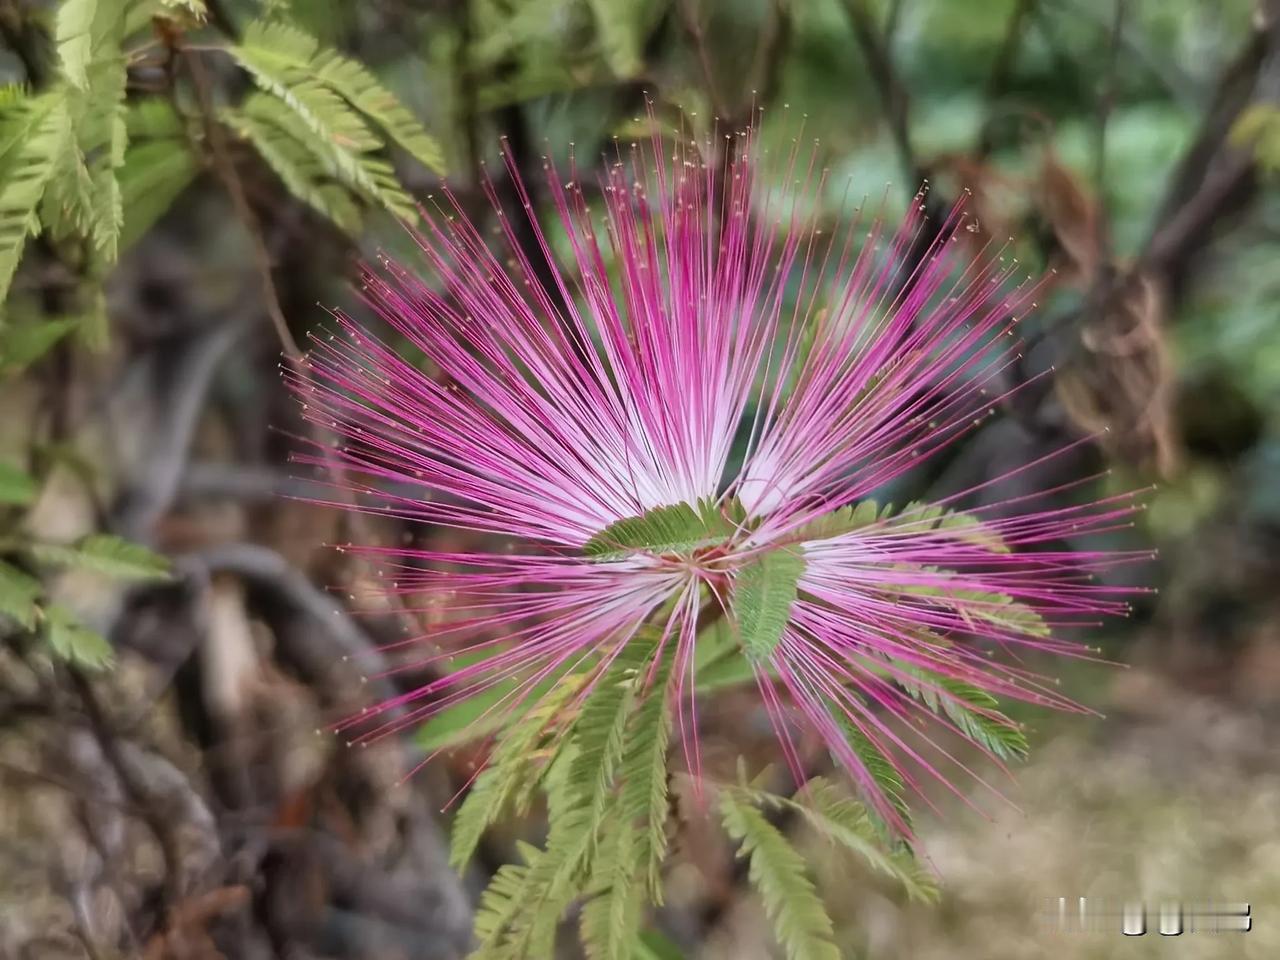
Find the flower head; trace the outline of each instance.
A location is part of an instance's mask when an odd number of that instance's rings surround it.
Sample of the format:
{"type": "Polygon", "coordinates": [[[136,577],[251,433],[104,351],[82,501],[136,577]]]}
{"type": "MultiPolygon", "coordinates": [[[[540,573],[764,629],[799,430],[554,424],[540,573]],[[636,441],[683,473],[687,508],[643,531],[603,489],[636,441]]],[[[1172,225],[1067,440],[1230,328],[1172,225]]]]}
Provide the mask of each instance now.
{"type": "MultiPolygon", "coordinates": [[[[730,660],[753,675],[791,767],[801,775],[805,743],[823,743],[889,820],[906,827],[876,763],[934,772],[951,758],[926,728],[906,736],[901,720],[926,715],[997,755],[1018,752],[1020,733],[994,707],[994,694],[1070,709],[1051,684],[990,654],[1029,648],[1079,654],[1053,632],[1124,610],[1119,591],[1092,581],[1094,572],[1133,556],[1073,550],[1066,540],[1124,523],[1136,506],[1129,496],[1080,505],[1028,496],[966,513],[948,501],[892,507],[869,498],[992,415],[1008,394],[1004,373],[1020,349],[1014,330],[1037,290],[999,250],[970,251],[961,204],[931,227],[921,194],[896,232],[858,216],[847,229],[824,231],[811,198],[827,179],[796,151],[786,162],[785,192],[757,184],[758,148],[750,131],[725,142],[726,164],[711,163],[697,144],[655,141],[611,163],[593,185],[546,166],[569,266],[545,283],[501,211],[494,243],[483,236],[447,190],[416,235],[429,271],[425,278],[388,260],[365,276],[365,300],[402,342],[394,344],[340,313],[341,335],[317,343],[296,385],[309,416],[345,438],[338,452],[348,479],[401,518],[504,535],[509,545],[481,552],[372,548],[400,594],[449,610],[428,638],[426,660],[452,663],[439,678],[375,710],[388,720],[365,737],[415,723],[470,697],[491,695],[493,716],[514,717],[574,678],[566,709],[581,701],[625,650],[643,646],[646,681],[671,699],[690,769],[699,769],[695,691],[730,660]]],[[[519,186],[541,255],[553,263],[552,244],[519,186]]]]}

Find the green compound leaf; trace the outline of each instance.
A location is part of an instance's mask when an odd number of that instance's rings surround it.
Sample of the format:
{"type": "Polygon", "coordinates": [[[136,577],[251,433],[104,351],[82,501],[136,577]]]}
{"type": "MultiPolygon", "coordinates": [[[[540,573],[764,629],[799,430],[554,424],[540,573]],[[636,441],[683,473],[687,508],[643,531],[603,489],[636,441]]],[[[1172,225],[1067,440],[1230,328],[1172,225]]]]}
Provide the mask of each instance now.
{"type": "Polygon", "coordinates": [[[614,522],[590,539],[582,548],[588,557],[603,561],[623,559],[635,553],[688,555],[697,550],[722,543],[738,529],[732,518],[713,501],[704,499],[695,507],[687,503],[682,503],[654,508],[643,514],[614,522]]]}
{"type": "Polygon", "coordinates": [[[571,805],[585,810],[588,820],[588,831],[595,836],[610,800],[616,776],[623,758],[626,730],[635,702],[636,678],[630,664],[615,662],[598,681],[580,710],[572,726],[572,735],[575,752],[568,769],[564,785],[571,805]]]}
{"type": "Polygon", "coordinates": [[[789,960],[840,960],[840,952],[832,941],[834,928],[807,872],[805,859],[790,842],[750,801],[743,791],[725,789],[720,794],[720,812],[723,825],[731,837],[740,842],[739,856],[750,858],[749,879],[761,897],[778,939],[789,960]]]}
{"type": "Polygon", "coordinates": [[[246,28],[241,44],[230,49],[230,53],[251,74],[262,89],[278,97],[297,113],[319,136],[329,142],[353,150],[378,149],[380,142],[367,125],[345,100],[328,86],[316,81],[312,62],[321,48],[317,40],[292,25],[276,21],[255,21],[246,28]]]}
{"type": "Polygon", "coordinates": [[[49,183],[65,156],[76,149],[71,115],[65,90],[58,88],[39,96],[24,100],[7,100],[0,114],[0,300],[6,295],[28,234],[38,231],[39,226],[35,213],[49,183]]]}
{"type": "Polygon", "coordinates": [[[909,527],[912,532],[939,532],[954,538],[996,553],[1009,553],[1010,549],[996,533],[980,520],[969,513],[947,509],[937,505],[911,502],[890,522],[893,527],[909,527]]]}
{"type": "MultiPolygon", "coordinates": [[[[981,599],[982,605],[967,605],[959,609],[962,615],[986,621],[1009,632],[1038,637],[1048,637],[1052,632],[1039,613],[1030,607],[1015,600],[1007,594],[991,593],[980,593],[973,591],[961,598],[972,600],[981,599]]],[[[959,592],[953,592],[952,596],[959,596],[959,592]]]]}
{"type": "Polygon", "coordinates": [[[26,629],[35,629],[37,612],[36,602],[41,593],[41,586],[38,580],[7,563],[0,561],[0,615],[10,618],[26,629]]]}
{"type": "Polygon", "coordinates": [[[522,960],[526,958],[554,956],[554,939],[560,919],[582,890],[583,865],[597,839],[590,827],[589,817],[583,809],[576,809],[552,817],[545,848],[541,849],[523,843],[518,846],[526,866],[506,865],[497,873],[482,896],[476,913],[475,932],[480,943],[470,960],[522,960]]]}
{"type": "Polygon", "coordinates": [[[854,504],[846,505],[801,526],[787,538],[802,541],[827,539],[869,526],[879,519],[880,513],[877,503],[873,500],[864,500],[854,504]]]}
{"type": "Polygon", "coordinates": [[[804,561],[798,554],[779,548],[760,554],[736,572],[731,599],[733,613],[739,628],[741,643],[749,658],[757,662],[768,660],[779,643],[798,592],[798,582],[804,571],[804,561]]]}
{"type": "MultiPolygon", "coordinates": [[[[649,891],[659,885],[667,815],[666,755],[671,726],[666,679],[672,654],[668,644],[654,668],[658,637],[644,630],[626,643],[596,682],[569,726],[555,725],[551,741],[530,761],[528,748],[518,754],[542,772],[524,782],[542,785],[546,794],[549,829],[542,849],[522,845],[522,864],[502,868],[486,890],[475,919],[479,947],[472,957],[511,960],[553,955],[552,945],[560,918],[574,901],[585,898],[580,930],[589,957],[631,958],[646,900],[657,900],[649,891]],[[645,684],[653,668],[653,684],[645,684]]],[[[583,688],[581,682],[571,688],[569,698],[576,698],[583,688]]],[[[462,841],[479,832],[470,826],[462,841]]],[[[455,861],[460,851],[455,826],[455,861]]]]}
{"type": "Polygon", "coordinates": [[[0,375],[7,375],[20,372],[48,352],[58,341],[81,325],[81,318],[71,317],[58,319],[43,319],[14,324],[0,329],[0,375]]]}
{"type": "Polygon", "coordinates": [[[642,45],[644,40],[646,21],[652,19],[648,4],[634,0],[587,0],[595,20],[599,46],[606,62],[614,75],[620,78],[630,78],[638,75],[644,66],[642,45]]]}
{"type": "Polygon", "coordinates": [[[661,903],[662,887],[661,870],[667,848],[666,824],[668,813],[668,785],[667,756],[673,724],[668,680],[672,666],[673,651],[668,649],[664,653],[646,697],[631,719],[620,769],[622,780],[618,812],[626,822],[642,825],[637,839],[635,857],[637,868],[645,872],[650,900],[661,903]]]}
{"type": "Polygon", "coordinates": [[[995,531],[971,514],[921,502],[911,502],[895,515],[892,503],[881,509],[874,500],[864,500],[839,508],[800,527],[787,537],[800,542],[827,539],[876,525],[887,535],[895,533],[941,533],[947,536],[996,553],[1010,553],[1009,548],[995,531]]]}
{"type": "Polygon", "coordinates": [[[170,577],[168,560],[143,546],[110,534],[93,534],[73,545],[47,544],[32,544],[29,550],[38,561],[53,566],[89,570],[122,580],[164,580],[170,577]]]}
{"type": "Polygon", "coordinates": [[[540,903],[539,891],[545,890],[545,877],[554,854],[524,842],[518,842],[517,848],[523,863],[506,864],[498,870],[481,896],[475,915],[475,934],[480,943],[476,950],[469,955],[469,960],[519,960],[526,956],[552,956],[555,930],[559,917],[559,908],[552,916],[540,919],[529,916],[529,904],[537,899],[540,903]],[[533,948],[539,944],[544,948],[544,953],[534,953],[533,948]],[[512,930],[513,926],[523,921],[523,927],[512,930]]]}
{"type": "Polygon", "coordinates": [[[987,692],[962,681],[910,664],[895,660],[894,667],[904,675],[895,677],[897,684],[933,712],[948,717],[963,734],[1001,759],[1020,760],[1027,756],[1028,746],[1025,734],[1019,725],[999,710],[999,702],[987,692]]]}
{"type": "MultiPolygon", "coordinates": [[[[1030,636],[1045,637],[1051,635],[1051,629],[1038,612],[1006,593],[966,589],[941,582],[936,584],[900,584],[887,588],[904,594],[925,597],[952,610],[971,627],[976,626],[976,621],[986,622],[1009,632],[1030,636]]],[[[937,567],[924,566],[917,568],[917,572],[935,574],[949,572],[937,567]]]]}
{"type": "Polygon", "coordinates": [[[122,250],[137,242],[168,210],[176,199],[198,175],[199,168],[184,130],[183,120],[168,101],[158,97],[147,97],[130,104],[125,118],[129,143],[117,173],[124,215],[119,241],[122,250]]]}
{"type": "Polygon", "coordinates": [[[612,836],[604,840],[595,873],[602,891],[583,906],[580,929],[588,960],[632,960],[635,941],[638,937],[644,906],[643,885],[637,881],[638,831],[631,823],[623,823],[616,827],[612,836]]]}
{"type": "Polygon", "coordinates": [[[471,858],[485,830],[509,808],[525,812],[537,777],[537,760],[550,735],[549,722],[579,688],[573,677],[563,677],[542,696],[534,692],[536,699],[527,709],[507,723],[503,735],[459,808],[452,824],[450,864],[460,871],[471,858]]]}
{"type": "Polygon", "coordinates": [[[936,901],[938,894],[936,885],[907,845],[887,843],[878,823],[866,806],[823,777],[815,777],[808,782],[790,799],[745,786],[735,788],[740,799],[758,806],[788,810],[799,815],[821,835],[854,855],[872,869],[898,883],[910,899],[926,903],[936,901]]]}
{"type": "Polygon", "coordinates": [[[330,50],[320,50],[313,62],[315,77],[333,89],[385,131],[391,138],[424,166],[437,173],[444,173],[445,167],[441,148],[397,97],[364,65],[330,50]]]}
{"type": "Polygon", "coordinates": [[[361,223],[360,211],[347,188],[358,189],[355,180],[344,186],[342,179],[342,165],[335,160],[332,148],[314,136],[313,131],[280,100],[265,94],[254,94],[247,98],[241,108],[224,110],[222,115],[225,122],[256,148],[259,154],[278,176],[291,193],[331,220],[348,234],[358,233],[361,223]]]}
{"type": "MultiPolygon", "coordinates": [[[[364,65],[324,47],[313,37],[292,25],[278,21],[256,21],[246,28],[243,43],[232,52],[255,76],[264,87],[288,101],[313,123],[317,133],[323,133],[334,124],[325,122],[325,115],[337,122],[336,129],[356,132],[350,121],[341,119],[331,103],[318,96],[318,90],[328,91],[370,119],[422,164],[438,173],[444,173],[443,154],[438,144],[390,90],[364,65]]],[[[378,142],[366,143],[363,131],[352,146],[379,146],[378,142]]]]}
{"type": "Polygon", "coordinates": [[[123,216],[122,200],[116,173],[122,163],[128,140],[126,121],[126,59],[120,48],[125,24],[124,5],[120,0],[98,0],[90,3],[68,0],[59,10],[58,23],[64,73],[70,85],[61,88],[66,100],[73,136],[57,158],[40,211],[41,223],[55,240],[74,236],[90,239],[103,264],[113,262],[117,256],[123,216]],[[61,43],[63,29],[71,31],[65,43],[61,43]]]}
{"type": "Polygon", "coordinates": [[[57,12],[55,22],[55,38],[63,74],[72,85],[82,90],[88,87],[87,69],[92,55],[94,21],[98,13],[98,0],[64,0],[57,12]]]}
{"type": "Polygon", "coordinates": [[[352,219],[331,190],[318,184],[315,167],[408,222],[417,220],[417,206],[396,177],[392,164],[370,153],[383,149],[384,143],[369,121],[430,169],[443,173],[442,150],[407,108],[363,65],[323,46],[312,36],[285,22],[261,19],[247,26],[242,43],[229,51],[252,76],[260,88],[280,103],[275,111],[261,102],[249,103],[243,111],[228,113],[239,133],[253,140],[293,192],[349,228],[352,219]],[[292,122],[281,111],[292,113],[292,122]]]}
{"type": "Polygon", "coordinates": [[[54,653],[66,662],[92,670],[99,670],[109,667],[114,661],[114,652],[108,641],[99,633],[85,626],[66,608],[53,604],[44,611],[49,645],[54,653]]]}
{"type": "Polygon", "coordinates": [[[792,799],[802,816],[820,833],[856,856],[869,867],[899,884],[910,899],[926,903],[935,902],[939,894],[937,886],[908,847],[902,844],[886,847],[878,824],[865,806],[825,779],[814,778],[792,799]]]}
{"type": "MultiPolygon", "coordinates": [[[[257,21],[246,29],[243,42],[229,51],[252,76],[262,90],[279,101],[276,117],[267,117],[267,106],[257,105],[251,127],[241,132],[252,132],[256,143],[263,139],[267,123],[274,124],[273,154],[267,158],[280,173],[285,161],[283,138],[287,136],[308,148],[331,175],[370,202],[382,206],[401,219],[417,222],[416,205],[397,179],[391,163],[373,154],[383,147],[383,141],[331,81],[331,75],[319,73],[334,55],[322,49],[315,39],[286,23],[257,21]],[[295,114],[296,125],[282,118],[280,110],[295,114]]],[[[287,164],[295,166],[301,161],[296,146],[287,156],[287,164]]],[[[317,196],[313,190],[307,202],[316,202],[317,196]]],[[[240,127],[246,122],[243,112],[239,117],[240,127]]]]}
{"type": "Polygon", "coordinates": [[[33,478],[24,471],[7,463],[0,462],[0,507],[7,506],[24,506],[30,504],[35,498],[38,491],[38,486],[33,478]]]}
{"type": "MultiPolygon", "coordinates": [[[[909,826],[911,822],[910,810],[905,797],[905,785],[901,773],[891,760],[837,705],[828,703],[828,709],[843,734],[846,742],[856,755],[871,776],[876,785],[903,822],[909,826]]],[[[894,837],[893,831],[878,813],[867,807],[867,815],[872,817],[883,840],[894,837]]]]}

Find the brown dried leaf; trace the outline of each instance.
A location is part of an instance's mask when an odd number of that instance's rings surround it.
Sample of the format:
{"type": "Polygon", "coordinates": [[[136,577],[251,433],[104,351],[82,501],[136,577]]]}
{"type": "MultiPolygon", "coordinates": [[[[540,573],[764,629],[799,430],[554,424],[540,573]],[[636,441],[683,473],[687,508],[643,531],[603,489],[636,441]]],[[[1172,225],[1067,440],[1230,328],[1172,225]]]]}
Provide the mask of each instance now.
{"type": "Polygon", "coordinates": [[[1081,286],[1089,286],[1094,282],[1104,256],[1105,233],[1100,222],[1100,210],[1096,200],[1073,172],[1059,161],[1051,150],[1046,150],[1042,161],[1038,194],[1044,218],[1052,228],[1066,261],[1057,268],[1081,286]]]}
{"type": "Polygon", "coordinates": [[[1164,303],[1158,285],[1145,273],[1133,272],[1116,280],[1096,301],[1082,322],[1075,352],[1061,370],[1056,383],[1058,395],[1069,417],[1087,432],[1105,432],[1103,444],[1117,458],[1143,466],[1152,466],[1163,475],[1169,475],[1176,467],[1177,457],[1172,425],[1171,369],[1163,334],[1164,303]]]}

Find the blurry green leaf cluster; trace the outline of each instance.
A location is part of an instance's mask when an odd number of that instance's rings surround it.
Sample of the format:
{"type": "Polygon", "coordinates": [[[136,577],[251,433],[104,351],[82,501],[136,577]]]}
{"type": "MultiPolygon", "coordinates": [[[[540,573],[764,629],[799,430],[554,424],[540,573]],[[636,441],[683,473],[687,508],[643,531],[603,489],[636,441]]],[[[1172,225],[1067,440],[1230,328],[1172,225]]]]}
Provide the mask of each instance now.
{"type": "Polygon", "coordinates": [[[44,542],[26,535],[15,519],[20,509],[33,505],[40,491],[35,479],[12,465],[0,463],[0,628],[12,625],[39,636],[57,658],[87,669],[100,669],[110,665],[114,658],[109,641],[81,619],[71,607],[49,598],[44,579],[64,571],[85,571],[118,581],[155,581],[169,578],[168,560],[144,547],[109,534],[92,534],[73,543],[44,542]]]}
{"type": "MultiPolygon", "coordinates": [[[[215,168],[234,182],[240,158],[218,150],[222,138],[254,150],[289,192],[354,237],[366,209],[381,207],[408,221],[416,217],[415,203],[390,162],[392,145],[435,173],[444,169],[440,147],[420,122],[369,68],[323,45],[291,20],[291,4],[271,3],[236,38],[211,22],[203,0],[62,0],[47,25],[53,62],[28,64],[29,82],[0,87],[0,379],[17,377],[73,333],[100,349],[108,335],[104,283],[122,251],[140,241],[203,170],[215,168]],[[235,84],[207,90],[215,58],[237,66],[257,89],[227,103],[235,84]],[[133,72],[162,68],[170,85],[159,92],[133,72]],[[30,270],[54,274],[54,283],[35,278],[27,286],[18,268],[30,264],[30,270]]],[[[92,534],[73,543],[47,543],[26,533],[22,515],[39,499],[44,478],[0,462],[0,619],[43,637],[53,655],[87,668],[110,664],[111,645],[68,607],[49,598],[48,581],[62,571],[81,570],[116,581],[167,578],[167,562],[147,548],[108,534],[92,534]]]]}
{"type": "MultiPolygon", "coordinates": [[[[415,204],[391,162],[388,148],[393,145],[430,171],[443,171],[441,146],[380,79],[364,65],[325,46],[290,20],[287,7],[276,5],[234,40],[211,28],[200,0],[67,0],[57,8],[54,28],[57,62],[44,86],[10,85],[0,91],[0,302],[6,297],[29,237],[41,237],[55,257],[79,278],[82,288],[67,310],[96,344],[105,341],[107,323],[100,285],[121,251],[137,241],[164,213],[201,170],[232,161],[218,155],[214,123],[255,149],[292,194],[352,235],[360,230],[362,209],[379,206],[408,221],[416,218],[415,204]],[[220,53],[238,63],[259,89],[238,101],[219,106],[215,116],[202,115],[201,105],[215,93],[200,88],[208,69],[173,70],[174,87],[158,95],[132,91],[129,68],[161,57],[178,66],[189,57],[208,58],[220,53]]],[[[0,363],[13,364],[7,351],[0,363]]]]}

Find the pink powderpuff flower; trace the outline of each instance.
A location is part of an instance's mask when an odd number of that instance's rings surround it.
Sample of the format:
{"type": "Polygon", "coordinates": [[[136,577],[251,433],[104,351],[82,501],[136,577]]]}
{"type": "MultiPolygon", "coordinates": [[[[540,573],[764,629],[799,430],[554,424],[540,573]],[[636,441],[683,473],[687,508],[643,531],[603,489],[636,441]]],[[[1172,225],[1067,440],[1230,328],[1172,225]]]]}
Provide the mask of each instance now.
{"type": "MultiPolygon", "coordinates": [[[[570,670],[587,674],[577,705],[627,644],[645,631],[657,637],[652,662],[664,656],[686,763],[699,772],[695,689],[706,626],[718,620],[741,647],[793,771],[803,776],[796,731],[819,737],[883,816],[905,833],[907,824],[870,767],[882,753],[912,785],[911,768],[946,779],[938,764],[956,761],[919,721],[923,715],[999,755],[1001,730],[1013,731],[988,695],[1080,710],[1016,660],[1019,649],[1087,656],[1088,650],[1053,633],[1125,611],[1124,590],[1094,581],[1094,573],[1148,554],[1081,551],[1064,545],[1084,534],[1130,525],[1133,495],[1062,505],[1061,488],[960,513],[948,501],[889,510],[867,497],[976,427],[1008,397],[1002,376],[1021,349],[1013,331],[1037,294],[1002,251],[965,246],[966,213],[959,203],[927,237],[922,193],[896,232],[859,216],[843,231],[823,231],[814,197],[827,190],[826,175],[796,149],[783,161],[785,190],[757,184],[761,148],[749,129],[719,145],[730,153],[723,164],[709,163],[710,146],[660,140],[619,153],[588,188],[572,162],[566,176],[544,163],[569,269],[552,267],[546,285],[488,185],[497,215],[496,242],[487,241],[446,188],[415,235],[432,281],[387,260],[364,276],[364,301],[398,339],[383,338],[341,312],[338,335],[317,341],[294,385],[309,419],[341,436],[342,482],[398,518],[501,535],[506,546],[472,552],[359,546],[388,571],[388,591],[448,611],[418,665],[452,662],[440,677],[354,719],[368,739],[417,723],[474,696],[501,693],[486,713],[515,719],[570,670]]],[[[553,243],[507,158],[542,258],[554,264],[553,243]]]]}

